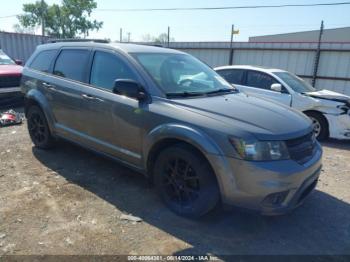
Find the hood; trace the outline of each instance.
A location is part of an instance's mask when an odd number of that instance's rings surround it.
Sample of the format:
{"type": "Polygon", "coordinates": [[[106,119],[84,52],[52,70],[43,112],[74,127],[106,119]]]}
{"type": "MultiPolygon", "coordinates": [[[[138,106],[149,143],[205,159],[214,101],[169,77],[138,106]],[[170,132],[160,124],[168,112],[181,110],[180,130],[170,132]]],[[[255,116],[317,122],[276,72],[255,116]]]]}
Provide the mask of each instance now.
{"type": "Polygon", "coordinates": [[[205,116],[211,119],[222,122],[228,126],[231,135],[240,134],[247,132],[261,140],[283,140],[293,138],[304,135],[312,130],[311,122],[306,116],[292,109],[273,102],[249,96],[242,93],[228,95],[189,99],[173,100],[176,104],[184,106],[189,110],[205,116]]]}
{"type": "Polygon", "coordinates": [[[0,65],[0,76],[3,75],[21,75],[23,67],[18,65],[0,65]]]}
{"type": "Polygon", "coordinates": [[[312,97],[317,98],[323,99],[330,100],[338,102],[342,102],[350,104],[350,96],[328,90],[323,89],[323,90],[311,92],[304,93],[304,94],[312,97]]]}

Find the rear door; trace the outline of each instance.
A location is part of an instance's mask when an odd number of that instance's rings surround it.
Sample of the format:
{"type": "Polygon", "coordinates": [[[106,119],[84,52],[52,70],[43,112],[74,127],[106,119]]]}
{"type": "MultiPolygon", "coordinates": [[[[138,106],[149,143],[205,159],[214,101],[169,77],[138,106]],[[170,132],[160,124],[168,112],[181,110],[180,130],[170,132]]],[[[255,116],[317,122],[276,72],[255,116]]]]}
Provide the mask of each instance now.
{"type": "Polygon", "coordinates": [[[53,67],[53,76],[43,83],[47,90],[55,119],[57,131],[66,137],[80,141],[84,124],[81,117],[80,107],[82,99],[81,87],[88,82],[88,63],[90,58],[91,52],[90,48],[78,47],[70,48],[62,48],[57,57],[53,67]]]}
{"type": "Polygon", "coordinates": [[[86,142],[92,147],[99,151],[104,152],[132,164],[139,165],[141,160],[141,149],[142,141],[141,137],[142,121],[142,106],[137,100],[112,93],[115,80],[120,79],[131,79],[140,82],[141,80],[123,56],[111,50],[100,49],[96,49],[91,62],[90,85],[84,87],[82,91],[83,101],[80,109],[83,115],[84,129],[87,138],[86,142]]]}
{"type": "Polygon", "coordinates": [[[244,89],[243,83],[245,74],[245,70],[241,69],[223,69],[216,72],[221,75],[225,80],[231,84],[233,84],[237,89],[241,91],[243,89],[244,89]]]}
{"type": "Polygon", "coordinates": [[[243,82],[240,87],[241,91],[250,95],[266,99],[275,101],[283,104],[289,106],[291,105],[291,96],[287,90],[282,84],[282,92],[278,92],[270,89],[272,84],[280,83],[274,77],[266,73],[258,71],[250,70],[246,70],[246,74],[243,82]]]}

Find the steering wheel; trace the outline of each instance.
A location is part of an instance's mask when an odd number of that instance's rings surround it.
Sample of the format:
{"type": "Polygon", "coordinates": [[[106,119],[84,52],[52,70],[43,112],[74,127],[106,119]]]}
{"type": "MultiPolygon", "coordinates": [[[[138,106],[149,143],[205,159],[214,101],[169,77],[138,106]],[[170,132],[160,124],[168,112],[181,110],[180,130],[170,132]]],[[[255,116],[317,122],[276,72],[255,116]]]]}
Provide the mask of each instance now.
{"type": "Polygon", "coordinates": [[[187,82],[189,82],[189,86],[190,84],[191,86],[194,81],[191,79],[187,78],[187,79],[180,80],[179,83],[181,85],[183,85],[187,82]]]}

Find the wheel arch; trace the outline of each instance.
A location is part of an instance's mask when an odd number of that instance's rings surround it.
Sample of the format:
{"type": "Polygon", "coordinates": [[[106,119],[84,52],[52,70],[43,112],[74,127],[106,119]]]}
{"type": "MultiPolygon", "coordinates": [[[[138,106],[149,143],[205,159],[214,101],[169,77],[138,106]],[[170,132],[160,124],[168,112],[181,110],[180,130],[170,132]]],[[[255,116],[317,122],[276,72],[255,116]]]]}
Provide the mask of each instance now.
{"type": "Polygon", "coordinates": [[[203,157],[209,164],[215,174],[215,171],[210,161],[206,156],[206,154],[210,154],[223,155],[220,149],[210,137],[203,133],[198,131],[193,128],[181,125],[175,124],[165,124],[167,125],[162,125],[152,130],[146,137],[144,143],[144,166],[146,170],[148,176],[152,179],[152,173],[154,165],[154,162],[161,151],[166,148],[174,145],[179,143],[184,144],[191,147],[203,157]]]}
{"type": "Polygon", "coordinates": [[[304,114],[308,116],[308,113],[315,114],[319,115],[322,119],[323,118],[327,126],[327,131],[328,137],[330,133],[329,126],[329,122],[327,118],[328,117],[325,117],[323,112],[316,110],[306,110],[302,112],[304,113],[304,114]]]}
{"type": "Polygon", "coordinates": [[[30,106],[35,105],[39,107],[43,112],[47,120],[49,128],[52,133],[53,129],[54,123],[54,118],[48,102],[46,98],[41,92],[36,89],[32,89],[26,94],[24,102],[24,108],[25,114],[27,117],[28,110],[30,106]]]}

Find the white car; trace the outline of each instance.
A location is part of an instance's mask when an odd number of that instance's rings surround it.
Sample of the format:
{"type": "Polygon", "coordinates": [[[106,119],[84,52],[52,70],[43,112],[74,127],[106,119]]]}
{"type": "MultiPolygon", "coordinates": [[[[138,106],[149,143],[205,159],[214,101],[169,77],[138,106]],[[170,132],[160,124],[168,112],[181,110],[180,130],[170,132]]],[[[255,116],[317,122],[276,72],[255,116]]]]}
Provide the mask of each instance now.
{"type": "Polygon", "coordinates": [[[277,69],[272,69],[253,66],[222,66],[214,69],[230,83],[237,87],[242,92],[254,96],[275,101],[299,110],[308,115],[313,122],[316,135],[319,140],[323,140],[329,137],[337,139],[350,139],[350,97],[342,94],[327,90],[322,90],[318,91],[305,81],[293,74],[289,72],[277,69]]]}

